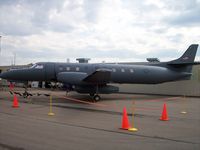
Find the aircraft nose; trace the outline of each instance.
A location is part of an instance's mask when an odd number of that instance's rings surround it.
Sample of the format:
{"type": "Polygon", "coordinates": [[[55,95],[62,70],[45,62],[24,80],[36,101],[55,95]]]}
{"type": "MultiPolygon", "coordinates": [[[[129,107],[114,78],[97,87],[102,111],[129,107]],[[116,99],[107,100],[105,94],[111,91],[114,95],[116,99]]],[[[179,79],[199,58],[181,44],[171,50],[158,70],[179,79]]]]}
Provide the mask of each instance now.
{"type": "Polygon", "coordinates": [[[7,80],[11,80],[22,81],[27,80],[27,78],[31,75],[28,71],[30,70],[24,69],[17,69],[19,70],[15,69],[17,70],[10,70],[6,72],[3,72],[0,76],[2,78],[7,80]]]}
{"type": "Polygon", "coordinates": [[[7,79],[9,77],[9,73],[8,72],[4,72],[0,74],[0,78],[7,79]]]}
{"type": "Polygon", "coordinates": [[[5,72],[1,73],[0,77],[4,79],[13,80],[18,76],[18,74],[17,70],[12,70],[5,72]]]}

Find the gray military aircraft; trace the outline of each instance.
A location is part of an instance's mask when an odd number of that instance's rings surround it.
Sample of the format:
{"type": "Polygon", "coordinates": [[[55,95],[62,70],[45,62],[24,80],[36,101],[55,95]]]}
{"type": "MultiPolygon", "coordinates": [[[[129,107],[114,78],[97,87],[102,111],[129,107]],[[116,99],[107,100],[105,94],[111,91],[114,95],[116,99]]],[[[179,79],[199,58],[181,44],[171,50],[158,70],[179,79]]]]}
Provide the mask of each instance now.
{"type": "Polygon", "coordinates": [[[1,73],[0,78],[15,81],[45,81],[58,82],[63,83],[75,91],[82,93],[87,93],[91,95],[95,101],[101,100],[99,94],[107,94],[119,92],[119,88],[108,84],[112,83],[143,84],[156,84],[173,81],[182,80],[187,80],[191,78],[192,72],[192,66],[200,63],[194,61],[197,52],[198,44],[192,44],[180,58],[167,62],[161,62],[157,61],[146,63],[125,64],[103,63],[97,63],[93,64],[85,63],[65,63],[45,62],[41,62],[37,63],[30,68],[11,70],[1,73]]]}

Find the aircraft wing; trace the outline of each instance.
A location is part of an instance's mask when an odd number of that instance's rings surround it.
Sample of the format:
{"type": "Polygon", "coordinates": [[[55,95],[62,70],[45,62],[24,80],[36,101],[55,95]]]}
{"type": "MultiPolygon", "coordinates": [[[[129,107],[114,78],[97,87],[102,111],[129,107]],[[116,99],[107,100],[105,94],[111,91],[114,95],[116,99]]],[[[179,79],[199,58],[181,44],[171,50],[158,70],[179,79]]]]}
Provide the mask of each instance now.
{"type": "Polygon", "coordinates": [[[111,74],[112,70],[108,69],[97,69],[97,70],[83,79],[83,81],[95,84],[102,84],[109,83],[111,78],[111,74]]]}

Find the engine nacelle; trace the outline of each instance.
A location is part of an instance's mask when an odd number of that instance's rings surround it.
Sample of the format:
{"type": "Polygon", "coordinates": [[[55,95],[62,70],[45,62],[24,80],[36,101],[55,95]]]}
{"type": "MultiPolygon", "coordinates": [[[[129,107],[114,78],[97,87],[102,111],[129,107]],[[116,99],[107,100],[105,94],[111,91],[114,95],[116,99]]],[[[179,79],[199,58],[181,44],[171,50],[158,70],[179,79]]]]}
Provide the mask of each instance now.
{"type": "MultiPolygon", "coordinates": [[[[104,85],[106,86],[99,86],[98,88],[98,93],[103,94],[108,94],[115,93],[119,92],[119,88],[114,86],[108,85],[104,85]]],[[[75,86],[74,90],[80,93],[86,93],[95,94],[97,91],[96,92],[96,87],[94,86],[75,86]]]]}
{"type": "Polygon", "coordinates": [[[72,84],[80,84],[84,78],[88,76],[87,73],[79,72],[60,72],[62,73],[58,73],[57,78],[58,81],[63,83],[72,84]]]}

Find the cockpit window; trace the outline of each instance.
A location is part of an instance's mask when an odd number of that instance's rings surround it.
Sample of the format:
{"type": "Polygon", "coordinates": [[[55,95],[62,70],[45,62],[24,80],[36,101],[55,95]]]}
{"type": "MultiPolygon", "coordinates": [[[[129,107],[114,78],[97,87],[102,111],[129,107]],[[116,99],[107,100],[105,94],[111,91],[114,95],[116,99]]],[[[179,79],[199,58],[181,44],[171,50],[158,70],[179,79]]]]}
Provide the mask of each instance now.
{"type": "Polygon", "coordinates": [[[38,69],[43,69],[43,65],[39,64],[37,64],[35,68],[38,69]]]}
{"type": "Polygon", "coordinates": [[[41,64],[34,64],[31,68],[39,69],[43,69],[45,67],[41,64]]]}
{"type": "Polygon", "coordinates": [[[34,68],[37,64],[33,64],[30,68],[34,68]]]}

